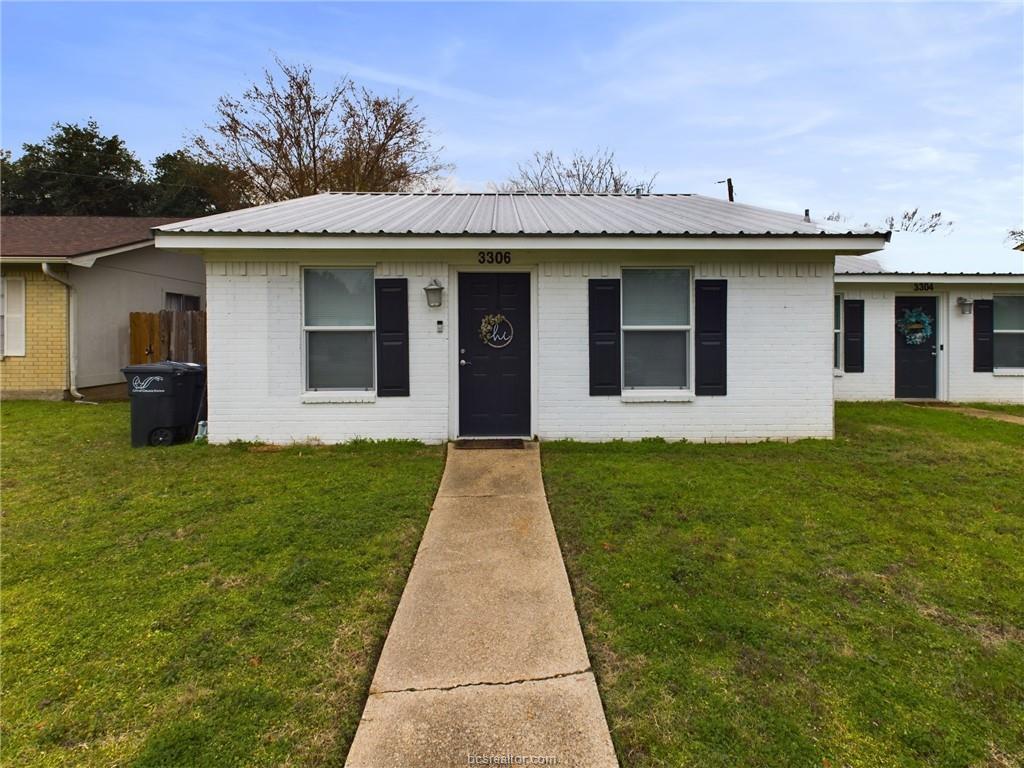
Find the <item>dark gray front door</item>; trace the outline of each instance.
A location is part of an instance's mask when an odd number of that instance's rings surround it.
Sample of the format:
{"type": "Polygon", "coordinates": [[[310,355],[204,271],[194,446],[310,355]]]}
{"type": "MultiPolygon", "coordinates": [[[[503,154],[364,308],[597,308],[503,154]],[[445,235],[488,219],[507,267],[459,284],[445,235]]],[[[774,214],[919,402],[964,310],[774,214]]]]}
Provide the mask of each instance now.
{"type": "Polygon", "coordinates": [[[900,398],[936,398],[937,351],[937,302],[934,296],[912,296],[895,298],[895,397],[900,398]]]}
{"type": "Polygon", "coordinates": [[[459,273],[459,432],[461,436],[530,436],[530,274],[516,273],[459,273]]]}

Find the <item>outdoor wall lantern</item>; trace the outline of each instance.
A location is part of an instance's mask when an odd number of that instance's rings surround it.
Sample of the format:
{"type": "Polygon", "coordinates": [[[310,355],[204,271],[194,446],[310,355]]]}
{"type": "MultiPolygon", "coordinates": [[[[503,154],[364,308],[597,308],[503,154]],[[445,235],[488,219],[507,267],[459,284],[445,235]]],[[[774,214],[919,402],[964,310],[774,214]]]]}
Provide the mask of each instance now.
{"type": "Polygon", "coordinates": [[[435,277],[431,282],[424,287],[428,307],[434,308],[442,306],[442,295],[444,290],[444,286],[440,284],[435,277]]]}
{"type": "Polygon", "coordinates": [[[968,315],[972,314],[973,305],[973,301],[964,297],[958,297],[956,302],[962,315],[968,315]]]}

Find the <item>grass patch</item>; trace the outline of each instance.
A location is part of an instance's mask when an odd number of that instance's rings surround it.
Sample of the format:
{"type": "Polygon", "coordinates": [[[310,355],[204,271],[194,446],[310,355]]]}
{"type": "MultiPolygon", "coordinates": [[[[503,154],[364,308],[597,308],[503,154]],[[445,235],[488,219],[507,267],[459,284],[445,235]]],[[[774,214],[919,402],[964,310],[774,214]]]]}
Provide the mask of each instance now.
{"type": "Polygon", "coordinates": [[[226,446],[186,445],[160,449],[130,449],[127,404],[84,405],[16,402],[3,404],[3,636],[2,761],[4,765],[341,765],[357,724],[374,665],[414,555],[443,466],[442,449],[411,443],[363,443],[332,447],[294,446],[275,451],[242,444],[226,446]]]}
{"type": "Polygon", "coordinates": [[[1021,766],[1024,753],[1024,427],[934,409],[910,408],[900,404],[838,404],[836,441],[705,446],[656,442],[599,444],[555,443],[542,446],[545,483],[620,760],[627,766],[814,766],[1021,766]]]}

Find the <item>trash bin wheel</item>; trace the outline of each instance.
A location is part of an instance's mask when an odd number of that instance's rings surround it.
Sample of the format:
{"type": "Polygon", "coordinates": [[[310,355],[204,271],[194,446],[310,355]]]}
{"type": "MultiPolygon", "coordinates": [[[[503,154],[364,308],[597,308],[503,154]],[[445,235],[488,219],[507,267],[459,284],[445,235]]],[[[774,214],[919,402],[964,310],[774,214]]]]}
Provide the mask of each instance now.
{"type": "Polygon", "coordinates": [[[173,430],[169,428],[157,428],[150,433],[149,442],[151,446],[165,446],[173,444],[175,435],[173,430]]]}

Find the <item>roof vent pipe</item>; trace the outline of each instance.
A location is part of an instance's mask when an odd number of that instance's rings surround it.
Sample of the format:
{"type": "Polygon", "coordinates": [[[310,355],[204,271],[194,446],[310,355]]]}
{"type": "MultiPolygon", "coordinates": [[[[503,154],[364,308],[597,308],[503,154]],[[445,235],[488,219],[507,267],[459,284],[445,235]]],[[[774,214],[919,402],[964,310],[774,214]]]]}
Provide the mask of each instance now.
{"type": "Polygon", "coordinates": [[[805,209],[803,218],[804,222],[810,223],[811,221],[810,214],[810,210],[809,209],[805,209]]]}
{"type": "Polygon", "coordinates": [[[640,199],[642,195],[642,187],[638,185],[638,186],[635,187],[635,198],[640,199]]]}

